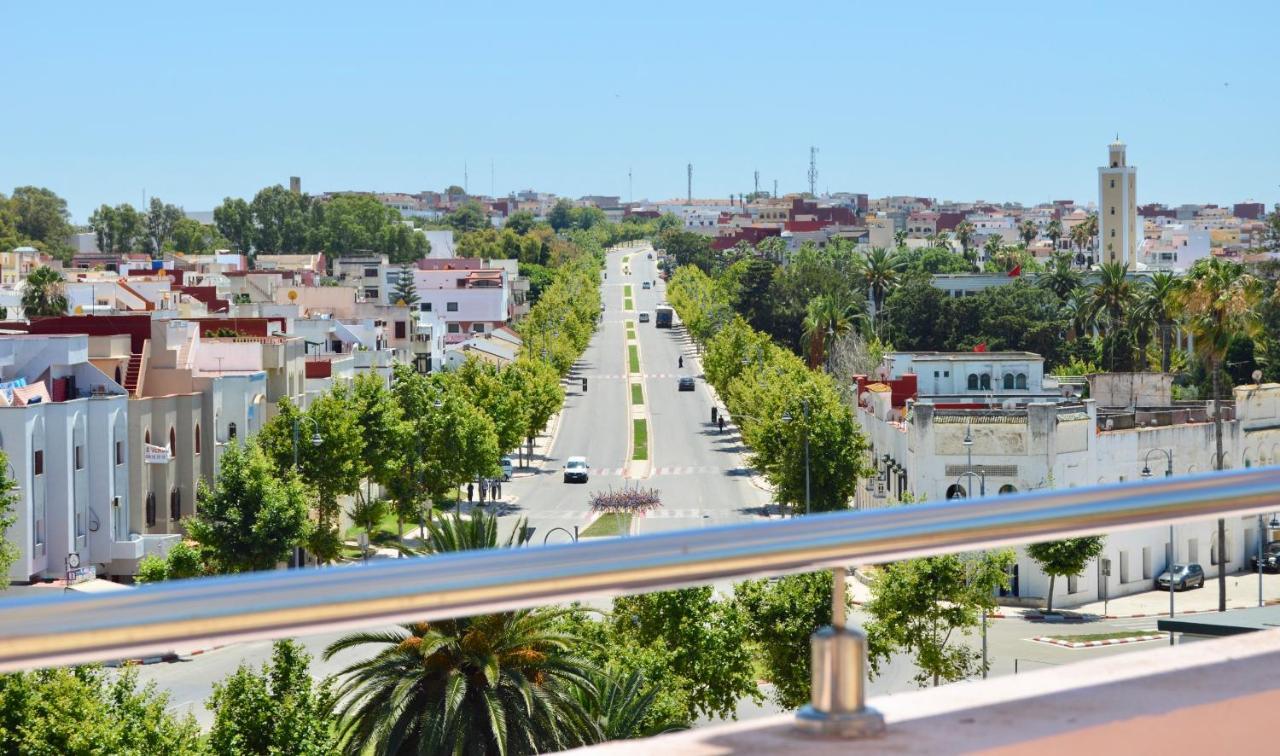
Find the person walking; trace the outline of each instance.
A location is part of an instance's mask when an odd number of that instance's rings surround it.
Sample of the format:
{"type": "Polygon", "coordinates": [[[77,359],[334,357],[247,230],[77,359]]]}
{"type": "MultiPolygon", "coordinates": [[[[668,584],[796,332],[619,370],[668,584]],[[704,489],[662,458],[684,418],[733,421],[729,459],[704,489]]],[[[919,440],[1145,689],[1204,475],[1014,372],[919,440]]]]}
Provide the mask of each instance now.
{"type": "Polygon", "coordinates": [[[721,415],[718,419],[719,433],[723,434],[725,422],[724,421],[724,417],[721,415]]]}
{"type": "Polygon", "coordinates": [[[474,484],[468,481],[467,488],[467,498],[469,503],[473,502],[474,490],[474,484]]]}
{"type": "Polygon", "coordinates": [[[487,479],[480,479],[479,493],[480,497],[479,502],[482,506],[485,502],[488,489],[488,484],[487,479]]]}
{"type": "Polygon", "coordinates": [[[717,409],[714,405],[711,409],[711,422],[714,424],[717,420],[717,409]]]}
{"type": "Polygon", "coordinates": [[[678,366],[679,368],[683,368],[683,355],[680,355],[678,359],[678,366]]]}

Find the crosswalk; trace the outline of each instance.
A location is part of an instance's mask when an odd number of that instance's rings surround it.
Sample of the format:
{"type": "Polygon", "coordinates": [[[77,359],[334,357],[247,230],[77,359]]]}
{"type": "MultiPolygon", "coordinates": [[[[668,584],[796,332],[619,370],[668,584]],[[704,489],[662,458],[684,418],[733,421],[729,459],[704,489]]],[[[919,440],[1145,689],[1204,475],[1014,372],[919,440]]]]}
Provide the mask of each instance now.
{"type": "Polygon", "coordinates": [[[569,383],[578,382],[583,377],[593,380],[621,380],[641,378],[642,379],[671,379],[693,375],[686,370],[685,372],[669,373],[621,374],[589,374],[585,376],[575,377],[565,380],[569,383]]]}
{"type": "MultiPolygon", "coordinates": [[[[747,475],[751,474],[750,468],[738,467],[723,467],[703,465],[704,466],[672,466],[653,468],[652,477],[695,475],[706,475],[710,474],[719,475],[747,475]]],[[[590,477],[621,477],[625,472],[627,468],[594,468],[589,471],[590,477]]]]}
{"type": "MultiPolygon", "coordinates": [[[[711,517],[713,513],[697,508],[660,508],[656,510],[640,515],[640,519],[702,519],[711,517]]],[[[590,513],[583,511],[559,510],[521,513],[533,520],[571,520],[582,522],[590,518],[590,513]]]]}

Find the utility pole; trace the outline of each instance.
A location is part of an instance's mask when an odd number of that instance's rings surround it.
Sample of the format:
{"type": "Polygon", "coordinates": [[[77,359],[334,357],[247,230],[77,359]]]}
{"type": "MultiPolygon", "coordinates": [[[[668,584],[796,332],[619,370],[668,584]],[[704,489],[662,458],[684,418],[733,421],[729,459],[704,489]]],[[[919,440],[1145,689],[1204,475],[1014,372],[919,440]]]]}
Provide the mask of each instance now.
{"type": "Polygon", "coordinates": [[[818,176],[818,172],[816,164],[816,156],[818,152],[818,148],[814,146],[810,146],[810,157],[808,174],[809,190],[810,195],[816,197],[816,180],[818,176]]]}
{"type": "Polygon", "coordinates": [[[773,186],[773,191],[772,198],[775,199],[778,197],[778,184],[777,179],[774,179],[773,186]]]}
{"type": "Polygon", "coordinates": [[[469,195],[469,182],[468,165],[464,160],[464,193],[469,195]]]}
{"type": "Polygon", "coordinates": [[[754,170],[754,184],[753,199],[758,199],[759,191],[759,179],[760,175],[758,170],[754,170]]]}
{"type": "Polygon", "coordinates": [[[690,203],[692,200],[692,184],[693,168],[692,163],[687,163],[687,199],[690,203]]]}

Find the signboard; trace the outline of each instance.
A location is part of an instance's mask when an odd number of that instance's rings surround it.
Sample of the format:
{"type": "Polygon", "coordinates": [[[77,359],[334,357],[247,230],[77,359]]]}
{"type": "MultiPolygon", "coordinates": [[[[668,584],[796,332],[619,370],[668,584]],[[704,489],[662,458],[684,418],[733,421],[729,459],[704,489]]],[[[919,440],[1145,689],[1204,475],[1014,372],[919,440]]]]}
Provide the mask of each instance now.
{"type": "Polygon", "coordinates": [[[168,447],[146,444],[144,450],[144,461],[148,464],[165,464],[172,460],[168,447]]]}
{"type": "Polygon", "coordinates": [[[68,569],[66,572],[66,581],[67,585],[72,585],[96,579],[96,568],[93,566],[85,566],[68,569]]]}

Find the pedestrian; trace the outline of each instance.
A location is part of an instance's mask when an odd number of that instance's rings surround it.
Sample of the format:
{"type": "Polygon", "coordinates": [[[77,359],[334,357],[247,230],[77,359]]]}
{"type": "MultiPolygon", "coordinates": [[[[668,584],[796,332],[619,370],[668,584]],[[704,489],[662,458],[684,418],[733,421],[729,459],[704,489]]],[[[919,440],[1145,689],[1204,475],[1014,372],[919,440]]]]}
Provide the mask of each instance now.
{"type": "Polygon", "coordinates": [[[724,426],[725,424],[723,415],[718,418],[719,432],[722,434],[724,430],[724,426]]]}
{"type": "Polygon", "coordinates": [[[714,405],[711,409],[711,421],[714,425],[717,419],[717,409],[714,405]]]}
{"type": "Polygon", "coordinates": [[[683,368],[683,355],[680,355],[678,359],[678,366],[679,368],[683,368]]]}
{"type": "Polygon", "coordinates": [[[499,480],[495,480],[494,485],[494,492],[493,496],[494,500],[500,499],[502,495],[502,482],[499,480]]]}
{"type": "Polygon", "coordinates": [[[474,486],[472,482],[468,482],[467,487],[467,495],[468,501],[470,504],[473,500],[474,490],[474,486]]]}
{"type": "Polygon", "coordinates": [[[488,489],[488,484],[486,479],[481,479],[479,488],[480,500],[479,500],[481,505],[485,504],[486,496],[488,489]]]}

